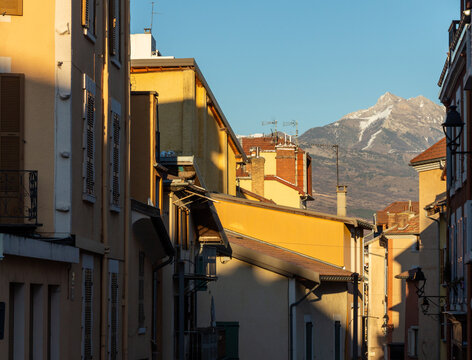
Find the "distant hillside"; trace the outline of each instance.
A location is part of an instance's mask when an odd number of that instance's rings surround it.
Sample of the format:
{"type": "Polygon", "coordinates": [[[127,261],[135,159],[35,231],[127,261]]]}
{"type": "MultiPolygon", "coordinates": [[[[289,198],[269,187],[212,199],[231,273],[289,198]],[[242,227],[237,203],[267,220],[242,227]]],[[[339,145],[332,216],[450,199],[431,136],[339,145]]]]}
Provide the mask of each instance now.
{"type": "Polygon", "coordinates": [[[334,151],[325,147],[315,146],[315,144],[339,144],[340,184],[348,186],[348,214],[370,219],[370,214],[396,200],[418,200],[417,174],[408,164],[410,159],[438,141],[443,135],[440,125],[444,118],[444,108],[421,96],[405,99],[387,92],[379,98],[375,106],[348,114],[336,122],[320,127],[312,128],[300,136],[299,141],[302,148],[310,152],[313,160],[313,187],[315,191],[315,201],[310,203],[310,208],[331,213],[336,212],[336,168],[334,151]]]}

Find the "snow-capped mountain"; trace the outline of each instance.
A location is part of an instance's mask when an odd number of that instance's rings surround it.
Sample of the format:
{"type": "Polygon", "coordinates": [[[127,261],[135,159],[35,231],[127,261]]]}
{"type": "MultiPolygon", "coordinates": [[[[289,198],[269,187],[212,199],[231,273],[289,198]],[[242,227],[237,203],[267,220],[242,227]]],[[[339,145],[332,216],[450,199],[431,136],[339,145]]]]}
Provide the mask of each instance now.
{"type": "Polygon", "coordinates": [[[300,142],[307,144],[314,143],[336,143],[343,147],[359,150],[365,150],[383,153],[390,153],[394,152],[405,153],[420,152],[433,144],[443,136],[440,124],[444,121],[444,108],[421,95],[415,98],[405,99],[387,92],[379,98],[375,105],[367,109],[356,111],[346,115],[339,120],[326,126],[313,128],[304,133],[300,138],[300,142]]]}
{"type": "Polygon", "coordinates": [[[375,105],[367,109],[356,111],[343,116],[340,120],[322,127],[312,128],[299,137],[300,146],[308,151],[312,157],[313,181],[313,189],[320,195],[315,195],[315,201],[311,203],[310,207],[320,211],[334,213],[336,209],[336,166],[335,155],[331,148],[317,146],[314,144],[339,144],[339,166],[340,184],[348,186],[348,214],[370,219],[370,214],[396,200],[418,200],[418,185],[417,174],[408,164],[410,159],[435,143],[443,137],[441,124],[444,120],[445,111],[443,107],[422,96],[406,99],[399,97],[387,92],[378,99],[375,105]]]}

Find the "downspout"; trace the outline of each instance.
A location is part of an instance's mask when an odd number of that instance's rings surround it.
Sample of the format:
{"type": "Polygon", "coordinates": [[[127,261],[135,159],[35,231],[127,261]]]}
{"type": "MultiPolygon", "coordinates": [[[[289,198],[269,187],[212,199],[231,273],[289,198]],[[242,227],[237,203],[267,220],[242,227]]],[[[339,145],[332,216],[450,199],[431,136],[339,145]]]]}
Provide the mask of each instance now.
{"type": "MultiPolygon", "coordinates": [[[[294,331],[293,322],[293,312],[295,307],[297,306],[304,300],[320,286],[320,283],[316,283],[314,287],[301,298],[297,301],[291,304],[290,303],[289,312],[289,339],[290,343],[289,352],[290,360],[292,360],[295,358],[293,353],[296,349],[295,350],[293,346],[294,340],[293,335],[294,331]]],[[[290,280],[294,281],[295,280],[291,279],[290,280]]]]}
{"type": "Polygon", "coordinates": [[[357,359],[358,357],[358,286],[359,274],[354,272],[353,277],[353,283],[354,281],[353,290],[353,355],[352,359],[357,359]]]}
{"type": "Polygon", "coordinates": [[[108,255],[109,251],[108,242],[108,183],[107,179],[108,161],[107,153],[108,143],[108,119],[109,71],[108,67],[109,63],[108,40],[108,18],[109,14],[108,7],[108,1],[103,1],[103,24],[104,28],[103,49],[102,91],[102,145],[101,172],[101,200],[102,202],[101,207],[102,241],[105,251],[102,257],[101,276],[101,319],[100,342],[100,359],[105,360],[107,357],[107,335],[108,315],[107,306],[108,298],[107,291],[108,269],[108,255]]]}

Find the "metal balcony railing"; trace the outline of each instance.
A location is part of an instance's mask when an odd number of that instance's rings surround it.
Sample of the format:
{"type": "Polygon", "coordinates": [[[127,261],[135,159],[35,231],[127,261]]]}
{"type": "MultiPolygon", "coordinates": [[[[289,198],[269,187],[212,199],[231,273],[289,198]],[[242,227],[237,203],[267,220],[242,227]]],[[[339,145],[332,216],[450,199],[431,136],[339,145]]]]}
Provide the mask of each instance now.
{"type": "Polygon", "coordinates": [[[37,218],[37,201],[38,179],[38,172],[33,170],[0,170],[0,225],[19,225],[23,224],[38,225],[37,218]]]}

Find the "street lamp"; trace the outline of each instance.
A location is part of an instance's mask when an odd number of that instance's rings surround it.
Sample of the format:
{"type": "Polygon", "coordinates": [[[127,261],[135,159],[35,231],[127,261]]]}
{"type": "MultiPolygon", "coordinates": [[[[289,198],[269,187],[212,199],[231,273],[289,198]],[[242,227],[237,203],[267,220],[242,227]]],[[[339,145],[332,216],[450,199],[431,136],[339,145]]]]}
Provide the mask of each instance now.
{"type": "Polygon", "coordinates": [[[460,137],[464,128],[464,124],[458,111],[456,110],[457,106],[451,105],[448,110],[445,121],[442,125],[444,133],[446,137],[447,142],[447,146],[450,148],[452,155],[457,154],[467,154],[471,152],[467,151],[456,151],[460,144],[460,137]],[[455,131],[455,136],[453,135],[455,131]]]}

